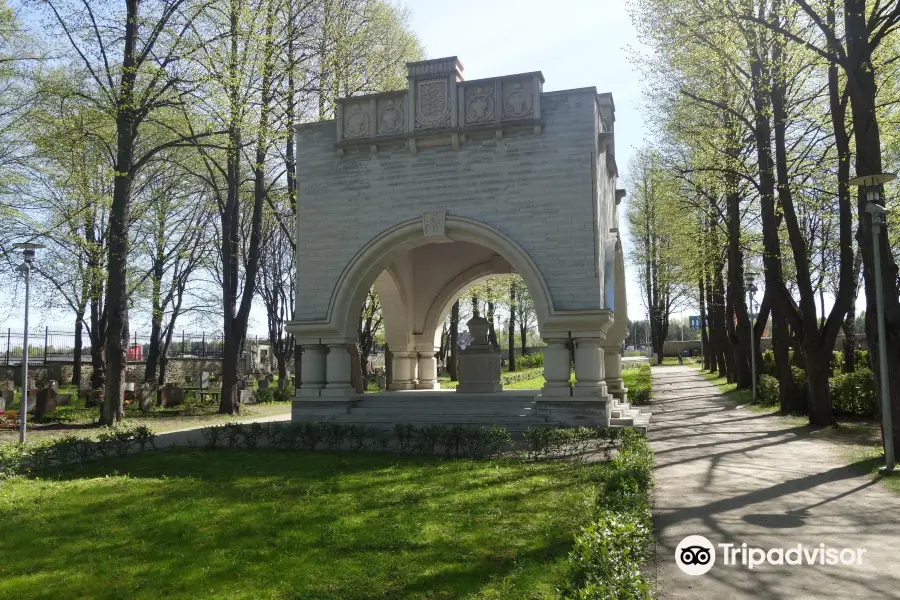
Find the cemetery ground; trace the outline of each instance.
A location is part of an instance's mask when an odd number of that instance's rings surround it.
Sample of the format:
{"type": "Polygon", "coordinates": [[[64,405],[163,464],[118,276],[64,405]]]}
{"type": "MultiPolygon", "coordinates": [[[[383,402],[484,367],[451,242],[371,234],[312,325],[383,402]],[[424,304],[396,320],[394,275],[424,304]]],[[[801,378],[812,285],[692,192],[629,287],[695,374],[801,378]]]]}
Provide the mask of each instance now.
{"type": "MultiPolygon", "coordinates": [[[[126,403],[125,410],[126,423],[137,426],[142,425],[149,427],[154,433],[163,433],[206,426],[235,420],[234,416],[217,414],[218,402],[210,400],[200,401],[189,395],[183,405],[167,408],[154,406],[148,411],[142,412],[132,403],[126,403]]],[[[84,435],[96,434],[100,429],[96,424],[99,414],[99,407],[86,408],[84,399],[65,386],[60,388],[60,393],[73,393],[72,406],[60,406],[37,422],[29,418],[27,432],[28,439],[42,439],[62,436],[73,433],[84,435]]],[[[277,417],[289,418],[291,403],[285,402],[271,402],[243,406],[237,420],[247,420],[277,417]]],[[[0,429],[0,443],[18,440],[19,431],[14,428],[0,429]]],[[[16,417],[19,409],[19,392],[15,400],[6,407],[6,415],[16,417]]]]}

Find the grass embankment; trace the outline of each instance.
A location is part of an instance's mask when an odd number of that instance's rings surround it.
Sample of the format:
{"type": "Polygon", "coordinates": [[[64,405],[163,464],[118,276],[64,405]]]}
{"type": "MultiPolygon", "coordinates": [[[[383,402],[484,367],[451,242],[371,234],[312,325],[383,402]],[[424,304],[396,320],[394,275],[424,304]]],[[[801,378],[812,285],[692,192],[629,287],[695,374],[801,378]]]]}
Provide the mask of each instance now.
{"type": "Polygon", "coordinates": [[[0,488],[0,513],[16,521],[0,539],[0,597],[35,598],[266,598],[345,599],[558,598],[557,589],[579,590],[596,576],[606,577],[606,585],[644,587],[633,566],[646,555],[650,537],[646,504],[651,459],[645,440],[636,435],[612,461],[588,464],[568,461],[442,460],[426,457],[350,453],[171,451],[104,460],[46,479],[9,478],[0,488]],[[577,561],[568,558],[575,536],[577,561]]]}

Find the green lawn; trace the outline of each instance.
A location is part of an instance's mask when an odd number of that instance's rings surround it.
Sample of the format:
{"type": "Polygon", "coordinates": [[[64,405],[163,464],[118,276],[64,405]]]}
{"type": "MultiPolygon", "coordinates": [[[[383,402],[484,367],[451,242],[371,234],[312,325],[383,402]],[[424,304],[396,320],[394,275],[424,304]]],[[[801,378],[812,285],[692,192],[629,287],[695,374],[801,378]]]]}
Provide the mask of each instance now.
{"type": "Polygon", "coordinates": [[[380,455],[268,452],[169,451],[104,461],[56,480],[11,479],[0,483],[0,512],[6,525],[0,540],[0,598],[185,598],[359,600],[365,599],[552,598],[566,576],[564,561],[575,533],[590,517],[596,479],[609,464],[578,465],[564,462],[466,461],[380,455]]]}

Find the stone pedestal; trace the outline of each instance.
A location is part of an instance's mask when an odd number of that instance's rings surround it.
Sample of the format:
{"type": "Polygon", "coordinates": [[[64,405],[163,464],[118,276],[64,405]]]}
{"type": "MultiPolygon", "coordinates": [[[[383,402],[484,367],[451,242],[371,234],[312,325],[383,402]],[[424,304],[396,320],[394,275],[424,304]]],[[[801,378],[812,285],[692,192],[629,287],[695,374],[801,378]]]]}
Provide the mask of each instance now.
{"type": "Polygon", "coordinates": [[[498,392],[502,390],[502,386],[500,382],[501,366],[501,352],[490,344],[488,340],[488,333],[490,326],[487,320],[482,317],[476,317],[468,321],[467,326],[473,341],[467,348],[459,353],[458,365],[459,371],[459,382],[456,392],[461,393],[487,393],[498,392]]]}

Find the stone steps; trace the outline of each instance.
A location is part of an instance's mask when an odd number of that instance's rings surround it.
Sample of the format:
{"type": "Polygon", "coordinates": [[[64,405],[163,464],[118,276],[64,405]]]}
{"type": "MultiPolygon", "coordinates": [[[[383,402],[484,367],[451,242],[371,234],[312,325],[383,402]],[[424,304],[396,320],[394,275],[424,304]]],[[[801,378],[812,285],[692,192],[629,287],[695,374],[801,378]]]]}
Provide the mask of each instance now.
{"type": "MultiPolygon", "coordinates": [[[[426,425],[430,424],[502,426],[512,431],[524,431],[532,427],[549,427],[564,423],[569,426],[582,426],[591,427],[603,422],[604,408],[581,402],[578,398],[541,401],[534,390],[523,391],[509,391],[493,394],[461,394],[450,391],[422,392],[398,392],[358,396],[344,400],[316,401],[296,401],[293,408],[293,420],[366,424],[389,428],[397,424],[426,425]]],[[[633,407],[626,403],[615,402],[610,408],[610,425],[646,427],[650,416],[639,407],[633,407]]]]}

